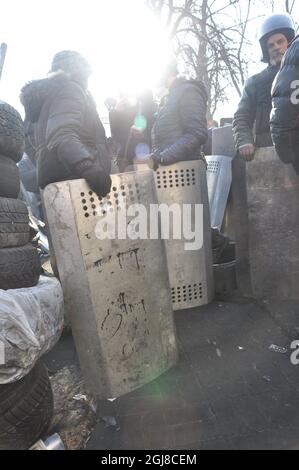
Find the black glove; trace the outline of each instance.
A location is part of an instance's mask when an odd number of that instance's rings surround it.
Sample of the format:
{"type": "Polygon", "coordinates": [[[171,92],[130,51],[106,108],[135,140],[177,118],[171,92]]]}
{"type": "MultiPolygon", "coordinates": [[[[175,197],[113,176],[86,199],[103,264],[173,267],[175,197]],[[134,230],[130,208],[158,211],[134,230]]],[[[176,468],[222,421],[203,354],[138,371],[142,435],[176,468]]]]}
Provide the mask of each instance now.
{"type": "Polygon", "coordinates": [[[112,180],[109,174],[100,169],[92,167],[92,168],[85,170],[82,175],[86,180],[90,187],[92,191],[96,193],[100,197],[104,197],[108,195],[111,189],[112,180]]]}
{"type": "Polygon", "coordinates": [[[154,153],[156,154],[152,154],[152,158],[154,162],[154,171],[158,171],[157,170],[161,165],[165,165],[164,161],[163,160],[163,159],[159,153],[154,153]]]}
{"type": "Polygon", "coordinates": [[[157,168],[161,165],[161,166],[165,166],[172,165],[174,162],[175,164],[175,160],[172,156],[168,155],[162,155],[158,153],[159,154],[154,154],[152,157],[156,164],[157,168]]]}

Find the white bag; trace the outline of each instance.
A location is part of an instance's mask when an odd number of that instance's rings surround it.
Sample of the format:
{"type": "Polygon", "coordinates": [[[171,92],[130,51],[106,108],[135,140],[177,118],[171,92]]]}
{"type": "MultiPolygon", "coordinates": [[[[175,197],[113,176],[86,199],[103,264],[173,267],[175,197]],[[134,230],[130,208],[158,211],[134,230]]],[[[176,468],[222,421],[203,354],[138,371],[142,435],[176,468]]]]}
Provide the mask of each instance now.
{"type": "Polygon", "coordinates": [[[64,307],[62,287],[57,279],[42,276],[36,287],[4,291],[0,289],[0,384],[12,383],[21,379],[29,373],[39,358],[53,348],[60,338],[64,321],[64,307]]]}

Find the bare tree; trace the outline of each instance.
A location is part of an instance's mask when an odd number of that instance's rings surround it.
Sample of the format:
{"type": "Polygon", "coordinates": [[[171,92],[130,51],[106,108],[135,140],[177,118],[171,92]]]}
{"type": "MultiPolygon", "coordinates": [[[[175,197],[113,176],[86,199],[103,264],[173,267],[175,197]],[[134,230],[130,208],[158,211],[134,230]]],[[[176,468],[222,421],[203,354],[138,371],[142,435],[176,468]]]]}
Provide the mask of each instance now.
{"type": "MultiPolygon", "coordinates": [[[[175,53],[187,73],[192,77],[201,79],[205,84],[208,92],[209,100],[208,112],[210,119],[214,114],[217,107],[229,99],[230,94],[234,91],[240,96],[248,73],[248,63],[253,60],[252,45],[248,37],[253,37],[249,30],[251,24],[256,31],[257,23],[267,14],[284,9],[291,14],[294,10],[296,0],[245,0],[146,0],[147,5],[162,21],[173,43],[175,53]]],[[[253,61],[258,62],[258,57],[253,61]]]]}
{"type": "Polygon", "coordinates": [[[160,18],[164,23],[174,44],[175,52],[180,58],[186,70],[191,76],[199,78],[204,81],[208,92],[209,100],[209,118],[213,117],[218,105],[228,99],[227,89],[232,86],[240,96],[247,72],[247,61],[243,51],[248,43],[246,39],[246,33],[248,25],[251,20],[251,9],[253,0],[247,0],[245,9],[243,0],[148,0],[147,4],[160,18]]]}
{"type": "Polygon", "coordinates": [[[285,0],[285,7],[287,12],[291,14],[292,14],[295,4],[295,0],[285,0]]]}

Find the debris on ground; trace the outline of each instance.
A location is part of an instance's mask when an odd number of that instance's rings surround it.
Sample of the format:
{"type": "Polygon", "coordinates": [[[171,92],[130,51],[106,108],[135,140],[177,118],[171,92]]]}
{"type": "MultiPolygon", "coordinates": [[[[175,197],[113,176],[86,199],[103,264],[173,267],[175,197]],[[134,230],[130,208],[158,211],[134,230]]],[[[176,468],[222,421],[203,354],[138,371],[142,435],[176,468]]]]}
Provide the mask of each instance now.
{"type": "Polygon", "coordinates": [[[115,417],[111,416],[106,416],[104,417],[105,416],[101,417],[101,419],[105,424],[106,427],[115,427],[117,426],[117,422],[115,417]]]}
{"type": "Polygon", "coordinates": [[[75,395],[73,398],[73,400],[78,401],[80,401],[87,402],[87,398],[86,395],[78,394],[79,395],[75,395]]]}
{"type": "Polygon", "coordinates": [[[286,354],[288,353],[288,349],[284,347],[281,347],[273,344],[268,348],[272,351],[276,353],[282,354],[286,354]]]}
{"type": "Polygon", "coordinates": [[[65,367],[52,376],[51,380],[54,397],[54,415],[50,431],[51,434],[58,432],[67,449],[72,450],[84,449],[96,424],[96,403],[93,397],[87,391],[78,367],[74,365],[75,366],[65,367]]]}

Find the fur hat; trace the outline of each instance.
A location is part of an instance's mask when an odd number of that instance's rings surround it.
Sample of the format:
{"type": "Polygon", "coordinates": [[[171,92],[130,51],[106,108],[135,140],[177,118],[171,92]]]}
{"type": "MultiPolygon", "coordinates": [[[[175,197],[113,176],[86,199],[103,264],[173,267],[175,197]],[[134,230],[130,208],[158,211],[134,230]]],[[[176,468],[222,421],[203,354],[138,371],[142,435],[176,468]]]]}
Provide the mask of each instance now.
{"type": "Polygon", "coordinates": [[[66,51],[62,51],[56,54],[53,59],[52,63],[51,72],[63,71],[73,77],[77,77],[88,78],[92,72],[91,67],[89,63],[79,52],[73,51],[68,50],[66,51]]]}

